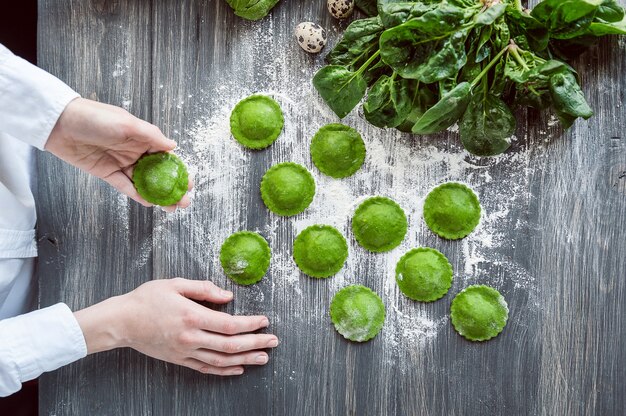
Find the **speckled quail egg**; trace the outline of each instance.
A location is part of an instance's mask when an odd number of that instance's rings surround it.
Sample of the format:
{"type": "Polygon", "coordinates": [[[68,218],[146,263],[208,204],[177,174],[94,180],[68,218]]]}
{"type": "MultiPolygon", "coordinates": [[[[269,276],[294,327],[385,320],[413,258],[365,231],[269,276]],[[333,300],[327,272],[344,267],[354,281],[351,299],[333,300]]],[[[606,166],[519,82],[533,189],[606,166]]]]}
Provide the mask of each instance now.
{"type": "Polygon", "coordinates": [[[324,47],[326,45],[327,37],[326,31],[318,24],[310,22],[303,22],[298,25],[295,30],[295,35],[299,44],[306,52],[313,53],[319,53],[324,47]]]}
{"type": "Polygon", "coordinates": [[[327,5],[328,9],[332,16],[338,19],[344,19],[348,17],[353,13],[355,4],[354,5],[354,0],[327,0],[327,5]]]}

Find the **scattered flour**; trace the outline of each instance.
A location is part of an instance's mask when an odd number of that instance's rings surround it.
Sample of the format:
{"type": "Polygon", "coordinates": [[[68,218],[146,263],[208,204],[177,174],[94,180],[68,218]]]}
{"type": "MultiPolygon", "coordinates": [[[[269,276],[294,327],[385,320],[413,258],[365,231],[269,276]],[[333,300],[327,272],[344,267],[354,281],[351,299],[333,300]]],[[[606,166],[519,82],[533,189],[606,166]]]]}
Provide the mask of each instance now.
{"type": "MultiPolygon", "coordinates": [[[[365,121],[359,108],[342,121],[360,131],[366,143],[367,155],[363,168],[350,178],[336,180],[323,175],[311,164],[308,147],[310,139],[322,125],[339,121],[318,96],[310,81],[323,58],[303,55],[289,33],[272,31],[272,19],[262,24],[245,26],[232,34],[236,39],[228,56],[214,56],[225,75],[240,65],[253,69],[236,79],[226,76],[172,103],[174,113],[184,111],[183,104],[196,114],[194,121],[180,132],[178,152],[189,166],[195,179],[192,208],[172,214],[156,213],[159,223],[154,232],[154,245],[166,241],[195,262],[213,280],[236,291],[236,313],[268,312],[266,307],[275,297],[283,302],[301,305],[302,312],[294,316],[281,316],[278,311],[273,319],[287,329],[304,325],[331,326],[327,315],[328,297],[346,285],[358,283],[371,287],[379,293],[387,307],[387,319],[381,335],[385,350],[385,360],[395,360],[399,350],[431,343],[448,326],[447,306],[454,295],[469,284],[482,283],[511,289],[504,295],[513,297],[517,291],[534,291],[535,283],[523,259],[506,257],[525,237],[512,232],[527,228],[526,211],[529,201],[530,151],[524,147],[524,141],[513,138],[512,150],[495,158],[475,158],[460,146],[456,125],[447,134],[434,137],[419,137],[373,127],[365,121]],[[441,240],[426,228],[422,218],[423,201],[430,189],[446,181],[461,181],[473,188],[481,200],[483,211],[480,226],[468,237],[460,241],[441,240]],[[450,260],[455,270],[453,286],[446,298],[431,305],[414,302],[401,295],[395,283],[395,264],[406,251],[417,246],[430,246],[442,251],[450,260]],[[356,243],[350,230],[350,218],[359,202],[372,195],[387,195],[403,206],[409,222],[409,232],[400,246],[388,253],[376,254],[367,252],[356,243]],[[261,176],[269,166],[284,161],[294,161],[307,167],[316,179],[317,193],[311,206],[302,214],[289,218],[269,214],[261,202],[258,189],[261,176]],[[347,237],[350,254],[346,266],[336,275],[328,279],[310,279],[299,272],[291,257],[291,245],[294,237],[307,226],[320,223],[334,225],[347,237]],[[267,150],[251,151],[243,148],[231,137],[229,123],[230,111],[238,101],[252,93],[272,95],[280,103],[285,115],[285,128],[278,140],[267,150]],[[220,244],[232,233],[244,229],[256,230],[267,238],[272,249],[272,261],[269,273],[260,284],[244,288],[234,286],[224,277],[218,259],[220,244]],[[284,50],[280,53],[267,54],[270,48],[284,50]],[[314,299],[324,304],[311,304],[314,299]]],[[[139,259],[139,264],[148,260],[147,256],[139,259]]]]}

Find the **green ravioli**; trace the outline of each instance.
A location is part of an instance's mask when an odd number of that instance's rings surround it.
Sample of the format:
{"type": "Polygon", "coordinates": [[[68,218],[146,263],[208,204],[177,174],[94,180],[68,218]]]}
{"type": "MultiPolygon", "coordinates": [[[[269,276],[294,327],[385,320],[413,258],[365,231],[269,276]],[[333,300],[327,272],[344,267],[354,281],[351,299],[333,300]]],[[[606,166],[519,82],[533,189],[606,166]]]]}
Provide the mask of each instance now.
{"type": "Polygon", "coordinates": [[[407,229],[407,220],[404,212],[398,204],[389,198],[383,197],[372,197],[362,202],[356,210],[352,220],[352,229],[358,243],[365,248],[373,252],[383,252],[391,250],[400,244],[406,235],[407,229]]]}
{"type": "Polygon", "coordinates": [[[411,250],[404,255],[397,264],[396,271],[396,281],[400,289],[405,295],[414,300],[426,302],[434,301],[444,296],[448,291],[452,283],[453,273],[452,267],[445,256],[437,250],[425,247],[419,247],[411,250]]]}
{"type": "Polygon", "coordinates": [[[310,276],[318,278],[325,278],[336,274],[343,266],[348,256],[348,248],[347,243],[344,237],[336,228],[326,225],[313,225],[303,230],[296,238],[294,242],[293,254],[295,262],[304,273],[310,276]]]}
{"type": "Polygon", "coordinates": [[[474,285],[466,288],[457,295],[452,302],[451,307],[451,322],[458,333],[467,339],[473,341],[483,341],[488,340],[498,335],[503,329],[506,324],[508,317],[508,307],[506,301],[498,291],[491,287],[483,285],[474,285]]]}
{"type": "Polygon", "coordinates": [[[220,255],[220,261],[226,275],[235,282],[241,285],[250,285],[256,283],[261,280],[269,268],[271,256],[270,248],[266,240],[260,235],[254,232],[242,231],[233,234],[226,239],[221,248],[220,255]]]}
{"type": "Polygon", "coordinates": [[[244,146],[253,149],[262,149],[268,147],[277,139],[281,132],[284,124],[284,118],[280,107],[278,103],[270,97],[263,95],[252,95],[239,102],[232,111],[230,120],[231,132],[236,140],[244,146]]]}
{"type": "Polygon", "coordinates": [[[426,224],[433,232],[444,238],[453,240],[463,238],[472,232],[476,227],[480,221],[481,209],[479,201],[475,194],[471,189],[464,185],[459,183],[449,182],[441,185],[433,189],[427,196],[424,205],[423,213],[426,224]]]}
{"type": "Polygon", "coordinates": [[[169,206],[178,203],[188,191],[188,173],[185,165],[178,157],[171,153],[161,152],[160,153],[146,154],[140,158],[134,168],[132,178],[135,187],[138,193],[147,201],[153,204],[164,206],[169,206]]]}
{"type": "Polygon", "coordinates": [[[310,149],[312,159],[317,168],[323,173],[334,178],[343,178],[353,175],[362,165],[365,159],[366,150],[365,145],[361,136],[356,130],[348,126],[337,123],[325,125],[316,133],[311,142],[310,149]]]}
{"type": "Polygon", "coordinates": [[[385,317],[385,307],[380,297],[370,289],[361,285],[352,285],[344,288],[337,292],[333,298],[330,307],[330,313],[331,319],[337,331],[348,340],[359,342],[367,341],[375,337],[382,328],[385,317]]]}
{"type": "Polygon", "coordinates": [[[279,215],[286,216],[291,216],[303,212],[311,203],[315,194],[315,182],[309,171],[304,167],[298,164],[290,162],[286,162],[272,166],[265,174],[261,183],[261,192],[262,198],[266,206],[273,212],[279,215]]]}

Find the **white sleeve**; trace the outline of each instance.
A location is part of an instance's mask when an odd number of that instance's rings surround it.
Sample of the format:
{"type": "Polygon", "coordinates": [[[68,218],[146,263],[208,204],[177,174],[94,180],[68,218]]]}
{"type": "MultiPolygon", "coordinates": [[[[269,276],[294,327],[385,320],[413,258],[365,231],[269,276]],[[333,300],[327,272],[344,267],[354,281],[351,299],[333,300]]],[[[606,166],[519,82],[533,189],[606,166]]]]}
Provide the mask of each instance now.
{"type": "Polygon", "coordinates": [[[14,55],[0,43],[0,131],[8,134],[24,142],[43,150],[49,136],[59,117],[69,102],[80,96],[63,82],[45,71],[14,55]]]}
{"type": "Polygon", "coordinates": [[[86,356],[88,352],[82,331],[72,312],[67,305],[60,303],[55,305],[26,314],[0,321],[0,397],[5,397],[21,389],[21,383],[36,378],[44,372],[54,370],[86,356]]]}

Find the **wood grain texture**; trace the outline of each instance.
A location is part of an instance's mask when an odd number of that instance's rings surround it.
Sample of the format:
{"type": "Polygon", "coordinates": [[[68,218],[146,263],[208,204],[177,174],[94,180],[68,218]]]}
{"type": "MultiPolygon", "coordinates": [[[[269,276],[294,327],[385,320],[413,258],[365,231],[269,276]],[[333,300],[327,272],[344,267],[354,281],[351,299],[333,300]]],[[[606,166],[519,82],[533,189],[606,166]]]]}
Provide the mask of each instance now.
{"type": "MultiPolygon", "coordinates": [[[[291,243],[297,231],[294,221],[269,215],[256,189],[264,171],[273,163],[307,155],[304,149],[315,129],[329,119],[314,104],[285,107],[293,123],[270,149],[246,155],[243,163],[220,153],[206,155],[206,165],[224,163],[224,174],[233,178],[208,177],[200,166],[195,201],[187,213],[173,216],[144,209],[117,197],[109,187],[44,154],[39,159],[40,296],[42,307],[62,300],[75,309],[132,289],[146,280],[175,276],[212,280],[235,291],[235,301],[223,309],[230,313],[267,314],[281,342],[264,368],[250,368],[243,377],[228,379],[209,377],[124,350],[98,354],[44,376],[41,382],[41,414],[148,415],[244,414],[249,415],[523,415],[620,415],[626,413],[626,389],[622,382],[626,360],[626,285],[626,151],[624,98],[626,42],[614,39],[605,41],[575,63],[596,116],[564,133],[553,127],[547,116],[518,114],[518,137],[507,160],[484,164],[485,178],[471,179],[487,212],[495,212],[509,200],[514,201],[507,213],[494,221],[507,244],[489,252],[499,261],[467,266],[467,252],[473,245],[440,240],[426,229],[414,210],[409,213],[411,241],[437,248],[448,256],[456,272],[450,295],[428,306],[409,301],[387,285],[379,270],[387,270],[383,257],[365,253],[353,242],[347,221],[342,230],[349,237],[351,258],[343,281],[366,284],[382,294],[389,311],[383,334],[363,346],[346,342],[332,328],[326,315],[336,284],[298,276],[294,284],[280,284],[288,277],[275,268],[254,288],[238,288],[225,278],[214,260],[224,236],[240,229],[257,229],[270,237],[276,263],[289,259],[291,243]],[[446,317],[452,297],[468,284],[485,282],[494,285],[507,297],[511,320],[500,337],[483,344],[466,342],[446,322],[434,338],[411,345],[401,332],[385,332],[400,325],[403,315],[419,311],[431,318],[446,317]],[[226,198],[212,190],[222,183],[238,184],[226,198]]],[[[252,91],[276,90],[291,77],[302,77],[301,97],[291,97],[297,104],[311,102],[310,74],[323,60],[300,52],[291,40],[293,26],[302,20],[317,20],[335,36],[346,24],[331,20],[323,1],[283,0],[266,20],[250,24],[235,17],[224,1],[78,1],[40,0],[39,63],[85,96],[130,108],[131,112],[156,124],[179,143],[182,155],[193,156],[198,121],[218,114],[224,103],[233,103],[252,91]],[[250,40],[265,32],[272,36],[251,47],[250,40]]],[[[448,133],[433,137],[383,141],[389,164],[397,163],[404,154],[432,146],[441,151],[458,152],[458,134],[448,133]]],[[[436,166],[414,170],[421,195],[438,181],[457,178],[436,166]]],[[[385,192],[392,179],[386,171],[368,181],[357,178],[346,181],[365,195],[385,192]]],[[[365,125],[356,113],[347,120],[358,125],[366,139],[388,134],[365,125]]],[[[363,169],[374,171],[371,159],[363,169]]]]}

